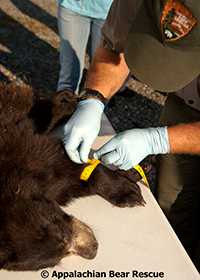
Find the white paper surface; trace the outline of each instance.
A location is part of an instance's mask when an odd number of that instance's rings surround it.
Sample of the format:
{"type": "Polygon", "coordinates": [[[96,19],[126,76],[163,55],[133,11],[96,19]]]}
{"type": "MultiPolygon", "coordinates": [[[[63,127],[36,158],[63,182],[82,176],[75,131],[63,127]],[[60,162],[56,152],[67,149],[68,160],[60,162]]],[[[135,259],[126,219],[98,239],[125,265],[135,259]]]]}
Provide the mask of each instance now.
{"type": "MultiPolygon", "coordinates": [[[[66,257],[58,266],[47,270],[49,274],[48,279],[58,279],[57,277],[51,277],[53,273],[75,271],[86,271],[86,270],[99,272],[104,271],[108,276],[110,270],[125,272],[130,272],[129,277],[125,278],[107,277],[104,279],[156,279],[179,280],[195,280],[200,279],[199,275],[167,221],[150,191],[144,186],[142,186],[142,192],[147,203],[145,207],[125,208],[124,209],[115,207],[103,199],[97,196],[79,199],[64,209],[87,224],[92,228],[99,243],[98,253],[95,259],[91,260],[87,260],[77,256],[66,257]],[[132,270],[152,272],[164,272],[164,278],[136,278],[131,277],[132,270]]],[[[0,271],[0,279],[31,280],[42,279],[40,272],[14,272],[0,271]]],[[[66,278],[64,279],[84,279],[86,278],[66,278]]],[[[98,278],[87,278],[90,279],[100,279],[98,278]]]]}

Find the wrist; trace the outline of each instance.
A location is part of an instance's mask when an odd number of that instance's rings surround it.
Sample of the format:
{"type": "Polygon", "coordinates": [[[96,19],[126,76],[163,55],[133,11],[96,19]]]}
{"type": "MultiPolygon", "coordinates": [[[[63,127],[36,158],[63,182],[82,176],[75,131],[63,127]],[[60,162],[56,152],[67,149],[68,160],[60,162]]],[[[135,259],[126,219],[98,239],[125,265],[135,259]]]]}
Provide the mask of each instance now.
{"type": "Polygon", "coordinates": [[[104,105],[105,107],[108,102],[108,99],[104,97],[104,95],[100,92],[99,91],[87,88],[83,89],[79,96],[79,100],[81,101],[89,99],[95,99],[101,101],[104,105]]]}
{"type": "Polygon", "coordinates": [[[150,144],[151,150],[150,154],[155,154],[153,155],[162,154],[166,154],[170,152],[170,147],[169,140],[168,131],[167,127],[159,127],[155,128],[150,128],[148,129],[150,137],[150,144]]]}

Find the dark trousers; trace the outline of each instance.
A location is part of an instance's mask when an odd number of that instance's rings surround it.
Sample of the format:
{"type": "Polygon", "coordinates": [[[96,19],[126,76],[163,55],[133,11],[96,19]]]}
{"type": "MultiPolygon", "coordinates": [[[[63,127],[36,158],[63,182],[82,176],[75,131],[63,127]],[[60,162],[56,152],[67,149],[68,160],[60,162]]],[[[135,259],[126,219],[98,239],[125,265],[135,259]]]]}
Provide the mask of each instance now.
{"type": "MultiPolygon", "coordinates": [[[[158,202],[168,218],[177,235],[191,258],[199,271],[200,271],[200,198],[200,156],[182,155],[167,155],[163,156],[159,156],[158,163],[159,170],[158,181],[158,190],[157,194],[158,202]]],[[[168,98],[161,117],[161,123],[168,126],[183,123],[200,121],[200,112],[187,106],[182,99],[172,94],[168,98]]]]}

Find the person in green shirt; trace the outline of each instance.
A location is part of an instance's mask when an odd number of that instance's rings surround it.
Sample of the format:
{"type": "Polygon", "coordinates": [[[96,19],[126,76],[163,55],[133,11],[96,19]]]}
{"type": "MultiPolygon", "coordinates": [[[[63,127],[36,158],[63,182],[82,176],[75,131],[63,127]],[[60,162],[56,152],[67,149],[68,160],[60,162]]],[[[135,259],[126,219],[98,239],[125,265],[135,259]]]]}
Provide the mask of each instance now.
{"type": "Polygon", "coordinates": [[[199,237],[200,231],[199,223],[200,189],[200,174],[199,170],[200,162],[200,18],[200,6],[198,0],[168,0],[164,1],[158,0],[151,1],[143,0],[114,0],[102,31],[101,45],[96,52],[87,76],[85,88],[80,95],[78,106],[70,119],[65,125],[63,139],[66,151],[71,160],[79,164],[87,162],[91,146],[98,134],[103,112],[106,104],[119,89],[122,85],[130,72],[139,80],[155,90],[166,93],[168,97],[162,114],[160,126],[140,129],[132,129],[121,132],[116,135],[93,155],[105,165],[113,165],[117,168],[124,170],[131,169],[149,155],[158,155],[162,159],[159,163],[158,191],[157,198],[160,205],[166,214],[187,251],[200,271],[200,241],[199,237]]]}

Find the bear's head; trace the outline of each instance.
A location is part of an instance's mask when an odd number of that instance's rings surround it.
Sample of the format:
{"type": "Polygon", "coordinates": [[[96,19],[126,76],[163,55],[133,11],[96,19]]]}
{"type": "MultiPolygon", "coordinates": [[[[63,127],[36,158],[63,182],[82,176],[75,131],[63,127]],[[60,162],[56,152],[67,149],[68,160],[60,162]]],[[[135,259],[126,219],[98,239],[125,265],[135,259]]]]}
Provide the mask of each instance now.
{"type": "Polygon", "coordinates": [[[37,270],[41,268],[53,266],[55,265],[64,257],[71,254],[75,254],[90,259],[95,257],[97,250],[97,242],[91,229],[86,225],[75,218],[64,213],[57,203],[44,198],[36,197],[29,199],[17,198],[9,200],[7,199],[1,202],[0,218],[1,222],[0,233],[0,267],[10,270],[37,270]]]}

